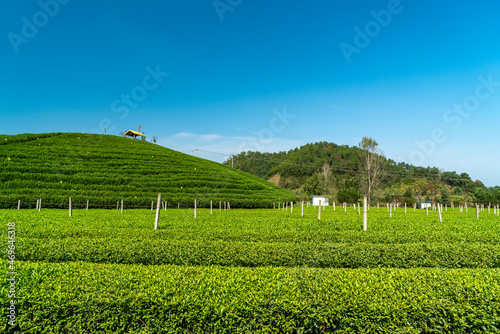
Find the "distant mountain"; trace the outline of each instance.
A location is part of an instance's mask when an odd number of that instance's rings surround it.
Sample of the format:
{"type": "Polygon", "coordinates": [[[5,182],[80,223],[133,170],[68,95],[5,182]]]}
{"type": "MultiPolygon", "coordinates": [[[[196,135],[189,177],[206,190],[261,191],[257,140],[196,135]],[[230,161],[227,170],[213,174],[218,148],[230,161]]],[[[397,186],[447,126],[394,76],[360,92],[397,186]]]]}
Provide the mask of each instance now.
{"type": "Polygon", "coordinates": [[[76,133],[0,135],[0,208],[15,207],[19,199],[25,206],[28,201],[33,208],[38,198],[42,198],[43,207],[66,207],[70,196],[74,203],[82,205],[88,199],[91,205],[105,207],[116,205],[117,201],[123,198],[126,205],[148,207],[152,201],[156,201],[158,193],[162,193],[163,199],[173,205],[193,206],[194,199],[200,200],[200,205],[207,207],[210,201],[229,201],[232,207],[270,207],[273,201],[290,201],[296,199],[295,195],[284,189],[240,170],[182,153],[144,141],[114,136],[76,133]]]}
{"type": "MultiPolygon", "coordinates": [[[[312,195],[325,195],[340,202],[346,201],[351,202],[361,199],[360,180],[361,163],[359,155],[361,149],[328,142],[319,142],[305,145],[286,152],[272,153],[250,152],[243,152],[234,156],[234,167],[241,170],[263,178],[295,193],[305,200],[312,195]]],[[[434,200],[446,203],[454,202],[475,201],[486,203],[500,203],[500,186],[488,189],[478,180],[473,181],[467,173],[446,172],[434,167],[419,167],[404,163],[398,163],[386,157],[383,176],[380,185],[375,195],[375,200],[384,201],[394,201],[406,202],[410,204],[420,200],[434,200]]],[[[230,165],[232,161],[228,160],[224,164],[230,165]]]]}

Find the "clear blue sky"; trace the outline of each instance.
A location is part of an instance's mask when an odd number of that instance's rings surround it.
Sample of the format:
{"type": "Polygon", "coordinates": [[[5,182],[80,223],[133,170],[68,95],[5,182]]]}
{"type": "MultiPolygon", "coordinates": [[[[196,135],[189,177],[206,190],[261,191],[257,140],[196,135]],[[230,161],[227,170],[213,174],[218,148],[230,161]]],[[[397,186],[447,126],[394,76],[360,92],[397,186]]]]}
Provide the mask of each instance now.
{"type": "Polygon", "coordinates": [[[427,1],[423,0],[379,1],[260,1],[238,0],[174,1],[42,0],[38,1],[8,1],[0,12],[0,133],[11,134],[30,132],[102,132],[105,126],[111,135],[141,126],[150,140],[154,134],[164,146],[181,151],[200,149],[198,156],[220,161],[229,154],[247,150],[273,151],[290,149],[310,142],[327,141],[356,146],[364,135],[375,138],[386,155],[394,160],[466,173],[490,186],[500,185],[499,163],[500,47],[500,3],[496,1],[427,1]]]}

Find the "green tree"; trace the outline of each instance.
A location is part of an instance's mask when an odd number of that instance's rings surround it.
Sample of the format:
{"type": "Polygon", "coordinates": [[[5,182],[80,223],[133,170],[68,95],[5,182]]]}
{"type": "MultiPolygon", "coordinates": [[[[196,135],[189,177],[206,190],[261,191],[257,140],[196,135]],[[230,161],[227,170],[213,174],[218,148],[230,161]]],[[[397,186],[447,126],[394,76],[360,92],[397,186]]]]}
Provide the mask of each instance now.
{"type": "Polygon", "coordinates": [[[364,194],[367,196],[368,204],[370,204],[372,194],[378,185],[381,177],[384,170],[385,158],[382,151],[379,150],[377,142],[373,138],[363,137],[361,142],[359,144],[360,151],[359,152],[359,157],[361,161],[361,183],[364,194]]]}

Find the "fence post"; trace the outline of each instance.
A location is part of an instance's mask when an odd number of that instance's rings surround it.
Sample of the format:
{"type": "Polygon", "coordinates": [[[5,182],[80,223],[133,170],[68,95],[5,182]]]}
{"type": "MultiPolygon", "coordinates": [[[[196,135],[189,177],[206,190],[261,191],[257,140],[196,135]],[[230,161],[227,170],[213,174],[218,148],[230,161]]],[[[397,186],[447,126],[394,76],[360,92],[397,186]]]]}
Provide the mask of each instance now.
{"type": "Polygon", "coordinates": [[[18,200],[18,210],[20,210],[21,202],[21,200],[18,200]]]}
{"type": "Polygon", "coordinates": [[[333,202],[333,210],[336,211],[336,204],[337,203],[333,202]]]}
{"type": "Polygon", "coordinates": [[[318,220],[322,219],[321,218],[321,200],[319,200],[318,213],[318,220]]]}
{"type": "Polygon", "coordinates": [[[476,204],[476,217],[479,221],[479,212],[480,208],[479,205],[476,204]]]}
{"type": "Polygon", "coordinates": [[[301,204],[301,217],[303,217],[304,213],[304,201],[302,201],[301,204]]]}
{"type": "Polygon", "coordinates": [[[437,207],[439,219],[440,222],[443,222],[442,217],[442,207],[438,202],[437,207]]]}
{"type": "Polygon", "coordinates": [[[158,195],[156,211],[154,227],[155,231],[156,230],[158,229],[160,213],[161,197],[161,193],[158,194],[158,195]]]}
{"type": "Polygon", "coordinates": [[[72,200],[70,196],[69,199],[69,217],[72,217],[72,200]]]}
{"type": "Polygon", "coordinates": [[[194,218],[197,218],[197,201],[195,198],[194,203],[194,218]]]}
{"type": "Polygon", "coordinates": [[[219,202],[219,210],[221,213],[222,209],[222,205],[220,200],[219,202]]]}
{"type": "Polygon", "coordinates": [[[152,200],[151,205],[151,211],[153,211],[154,200],[153,202],[152,200]]]}
{"type": "Polygon", "coordinates": [[[390,204],[389,206],[390,218],[392,218],[392,210],[393,204],[390,204]]]}
{"type": "Polygon", "coordinates": [[[121,199],[121,213],[123,213],[123,199],[121,199]]]}
{"type": "Polygon", "coordinates": [[[366,195],[363,199],[363,230],[366,231],[367,229],[367,199],[366,195]]]}
{"type": "Polygon", "coordinates": [[[212,214],[212,200],[210,200],[210,214],[212,214]]]}
{"type": "Polygon", "coordinates": [[[88,211],[89,205],[89,200],[87,200],[86,207],[86,211],[88,211]]]}
{"type": "Polygon", "coordinates": [[[407,214],[407,205],[405,202],[405,214],[407,214]]]}
{"type": "Polygon", "coordinates": [[[293,213],[293,200],[291,203],[291,213],[293,213]]]}
{"type": "Polygon", "coordinates": [[[39,202],[39,204],[38,209],[40,213],[41,211],[42,199],[40,197],[39,202]]]}
{"type": "Polygon", "coordinates": [[[426,214],[429,215],[429,211],[428,208],[430,207],[426,206],[426,214]]]}

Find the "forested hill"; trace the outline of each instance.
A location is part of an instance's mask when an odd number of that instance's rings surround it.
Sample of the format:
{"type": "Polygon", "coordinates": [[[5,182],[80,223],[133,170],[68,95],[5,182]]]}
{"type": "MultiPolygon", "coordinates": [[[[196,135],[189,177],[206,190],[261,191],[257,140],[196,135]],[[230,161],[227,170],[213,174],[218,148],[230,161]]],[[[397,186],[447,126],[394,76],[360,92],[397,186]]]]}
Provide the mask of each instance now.
{"type": "MultiPolygon", "coordinates": [[[[362,167],[358,147],[352,147],[326,142],[319,142],[305,145],[286,152],[272,153],[250,152],[243,152],[234,156],[234,167],[268,180],[296,193],[305,199],[313,195],[325,195],[335,200],[352,202],[361,198],[360,180],[362,167]]],[[[446,172],[434,167],[420,167],[402,163],[397,163],[390,159],[384,159],[384,171],[380,184],[375,193],[375,199],[386,201],[398,200],[409,203],[413,203],[418,200],[439,200],[445,202],[479,201],[484,203],[495,202],[500,202],[500,187],[487,188],[478,180],[472,180],[467,173],[446,172]]],[[[224,163],[231,166],[231,159],[224,163]]]]}

